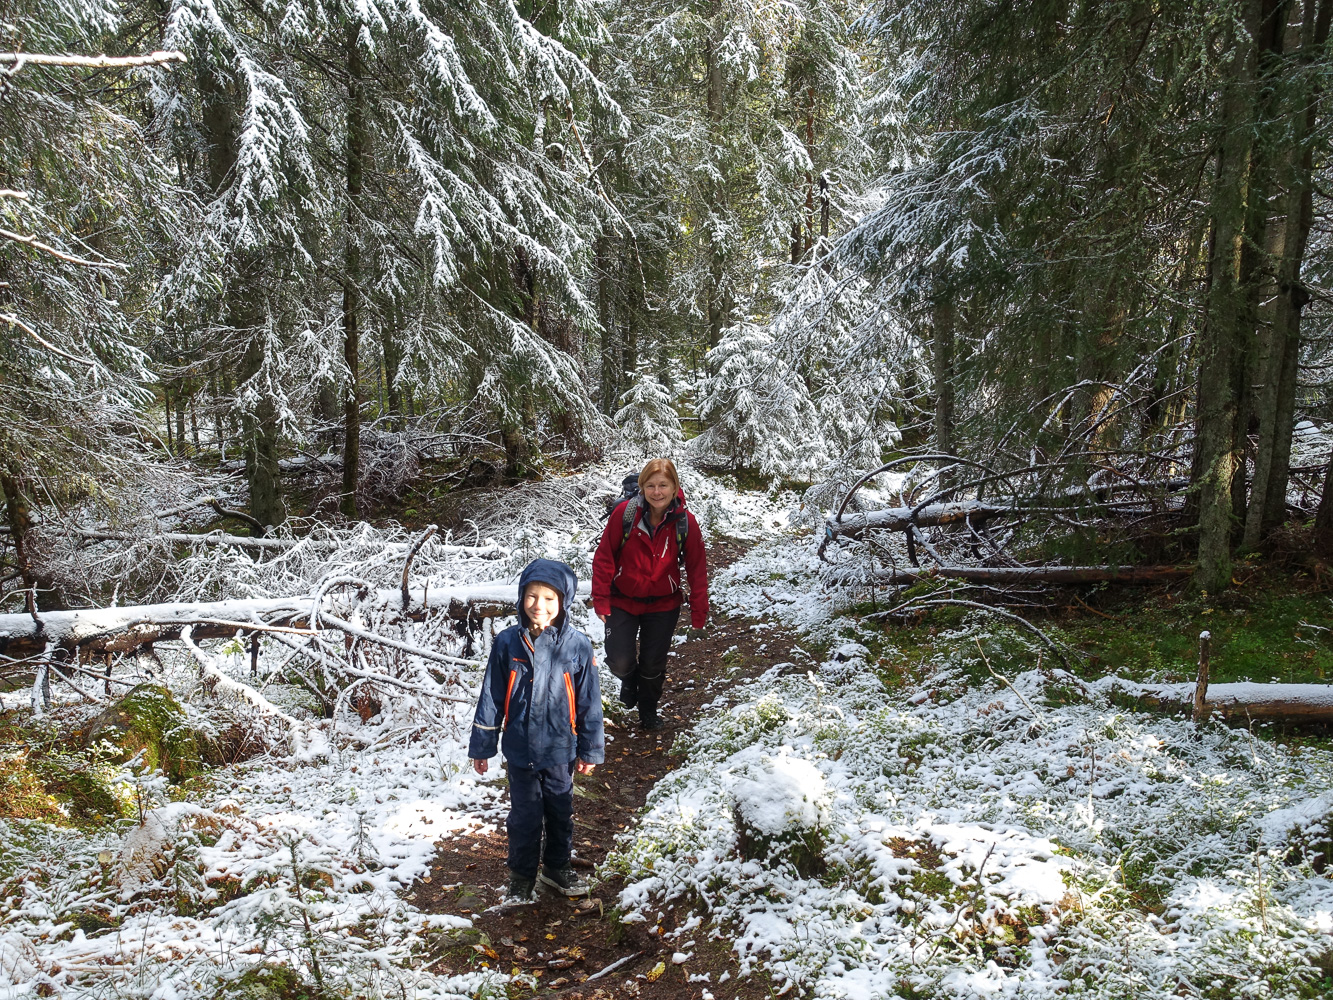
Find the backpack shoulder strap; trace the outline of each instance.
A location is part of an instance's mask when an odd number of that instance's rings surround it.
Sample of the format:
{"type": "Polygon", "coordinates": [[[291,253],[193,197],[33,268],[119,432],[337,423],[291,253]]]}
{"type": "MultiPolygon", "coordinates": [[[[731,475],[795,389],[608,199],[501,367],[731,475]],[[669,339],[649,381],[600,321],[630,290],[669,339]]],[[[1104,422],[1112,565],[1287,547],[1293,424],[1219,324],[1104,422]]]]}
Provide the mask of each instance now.
{"type": "Polygon", "coordinates": [[[623,548],[631,533],[636,519],[639,507],[639,495],[632,497],[625,503],[622,518],[622,533],[619,548],[623,548]]]}
{"type": "Polygon", "coordinates": [[[688,513],[684,513],[677,521],[676,526],[677,554],[679,564],[684,567],[685,561],[685,546],[688,533],[688,513]]]}

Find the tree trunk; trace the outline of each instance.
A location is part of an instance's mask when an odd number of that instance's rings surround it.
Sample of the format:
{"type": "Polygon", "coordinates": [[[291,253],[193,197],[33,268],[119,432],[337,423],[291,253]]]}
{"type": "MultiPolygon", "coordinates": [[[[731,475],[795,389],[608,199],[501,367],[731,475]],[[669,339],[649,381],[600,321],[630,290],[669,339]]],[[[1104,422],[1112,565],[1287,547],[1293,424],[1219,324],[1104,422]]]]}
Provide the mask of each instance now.
{"type": "MultiPolygon", "coordinates": [[[[264,337],[253,329],[258,317],[248,313],[233,316],[233,323],[251,332],[239,375],[243,383],[253,381],[257,390],[257,401],[253,410],[242,413],[242,424],[246,473],[249,486],[250,514],[262,524],[270,527],[283,523],[286,515],[281,489],[278,449],[278,405],[263,373],[265,360],[264,337]]],[[[249,309],[239,298],[235,304],[240,308],[249,309]]]]}
{"type": "MultiPolygon", "coordinates": [[[[707,44],[706,59],[707,107],[714,155],[718,155],[723,141],[722,126],[724,115],[724,86],[721,49],[724,40],[721,4],[715,4],[712,31],[707,44]]],[[[711,234],[712,226],[705,229],[709,259],[709,285],[707,292],[708,343],[711,349],[720,343],[722,331],[728,324],[733,305],[726,283],[724,254],[711,234]]],[[[719,215],[724,211],[726,198],[722,180],[714,180],[708,185],[707,209],[711,215],[719,215]]]]}
{"type": "Polygon", "coordinates": [[[602,412],[610,417],[617,411],[620,393],[619,380],[621,366],[616,325],[615,288],[611,273],[613,256],[611,238],[602,233],[597,239],[595,246],[599,321],[601,337],[600,350],[600,398],[602,412]]]}
{"type": "Polygon", "coordinates": [[[1245,366],[1247,291],[1242,265],[1251,179],[1253,92],[1264,0],[1246,0],[1243,27],[1233,43],[1229,74],[1222,96],[1222,125],[1210,211],[1209,283],[1202,331],[1197,402],[1196,464],[1199,493],[1199,544],[1196,586],[1205,591],[1219,591],[1230,584],[1232,534],[1234,526],[1233,485],[1238,466],[1244,460],[1243,442],[1237,439],[1245,366]]]}
{"type": "Polygon", "coordinates": [[[381,332],[381,336],[384,364],[384,375],[386,386],[387,410],[391,419],[391,426],[396,431],[401,431],[404,427],[403,410],[403,394],[400,382],[403,354],[401,332],[402,311],[394,302],[386,303],[384,311],[385,322],[381,332]]]}
{"type": "Polygon", "coordinates": [[[188,404],[188,397],[184,380],[177,380],[177,386],[175,418],[176,422],[176,444],[177,454],[185,455],[185,409],[188,404]]]}
{"type": "Polygon", "coordinates": [[[955,395],[954,372],[955,332],[955,307],[947,293],[940,293],[932,309],[932,362],[935,387],[935,413],[934,446],[938,454],[954,454],[955,442],[955,395]]]}
{"type": "Polygon", "coordinates": [[[165,430],[167,451],[169,455],[176,453],[173,437],[172,414],[169,383],[165,379],[162,383],[165,430]]]}
{"type": "Polygon", "coordinates": [[[365,70],[358,42],[360,24],[355,19],[348,22],[345,44],[348,70],[348,95],[346,129],[346,173],[345,250],[343,284],[343,349],[346,378],[343,394],[343,467],[341,512],[350,519],[358,518],[357,494],[360,444],[359,341],[362,308],[361,279],[361,197],[367,146],[365,115],[365,70]]]}
{"type": "MultiPolygon", "coordinates": [[[[1298,91],[1291,117],[1294,135],[1287,151],[1285,206],[1281,247],[1275,269],[1276,289],[1266,358],[1258,377],[1259,440],[1254,487],[1245,527],[1244,547],[1253,549],[1285,518],[1300,341],[1301,314],[1311,295],[1301,282],[1301,270],[1313,219],[1312,181],[1313,163],[1312,137],[1317,126],[1318,90],[1309,86],[1298,91]]],[[[1298,62],[1304,70],[1321,54],[1329,34],[1333,3],[1328,0],[1305,0],[1298,62]]]]}
{"type": "Polygon", "coordinates": [[[1327,467],[1323,489],[1315,520],[1313,534],[1313,548],[1320,557],[1326,559],[1333,559],[1333,457],[1331,457],[1327,467]]]}
{"type": "Polygon", "coordinates": [[[29,537],[34,526],[23,473],[19,460],[11,457],[0,470],[0,488],[4,494],[7,523],[15,550],[17,566],[25,587],[33,593],[34,599],[30,607],[40,611],[62,610],[65,606],[63,598],[48,576],[39,572],[33,563],[29,537]]]}

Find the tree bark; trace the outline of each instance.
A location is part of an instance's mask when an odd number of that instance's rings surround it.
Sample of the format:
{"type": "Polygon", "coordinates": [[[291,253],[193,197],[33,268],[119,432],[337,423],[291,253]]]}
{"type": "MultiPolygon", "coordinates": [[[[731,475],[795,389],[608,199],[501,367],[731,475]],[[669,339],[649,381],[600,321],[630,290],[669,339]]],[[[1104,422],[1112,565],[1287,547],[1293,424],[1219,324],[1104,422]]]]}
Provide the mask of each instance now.
{"type": "MultiPolygon", "coordinates": [[[[712,31],[707,43],[706,58],[706,93],[707,109],[714,155],[719,155],[723,141],[722,128],[725,113],[721,47],[723,43],[723,18],[722,5],[715,2],[712,31]]],[[[710,225],[705,231],[709,261],[709,285],[707,292],[708,343],[711,349],[720,343],[722,331],[729,322],[733,306],[730,293],[726,286],[725,262],[723,252],[716,242],[710,225]]],[[[707,209],[713,217],[725,211],[726,196],[723,182],[719,179],[708,182],[707,209]]],[[[721,163],[713,165],[721,170],[721,163]]]]}
{"type": "Polygon", "coordinates": [[[404,427],[403,393],[400,382],[403,354],[401,328],[403,316],[402,311],[394,302],[387,302],[384,309],[385,322],[381,332],[388,415],[392,428],[400,432],[404,427]]]}
{"type": "Polygon", "coordinates": [[[63,597],[54,586],[50,577],[38,570],[33,561],[30,545],[30,535],[34,525],[21,464],[16,458],[10,458],[0,470],[0,487],[3,491],[10,537],[15,549],[17,567],[26,588],[34,593],[33,605],[38,611],[59,610],[65,607],[63,597]]]}
{"type": "Polygon", "coordinates": [[[1232,55],[1223,92],[1221,132],[1210,212],[1209,282],[1203,322],[1197,399],[1196,468],[1199,491],[1199,544],[1196,586],[1205,591],[1219,591],[1230,585],[1232,536],[1234,525],[1233,485],[1237,471],[1244,461],[1243,441],[1237,439],[1245,367],[1247,292],[1243,263],[1253,148],[1252,125],[1258,43],[1265,0],[1245,0],[1244,25],[1232,43],[1232,55]]]}
{"type": "Polygon", "coordinates": [[[258,392],[254,410],[242,413],[245,467],[249,490],[250,514],[262,524],[271,527],[283,523],[287,515],[282,495],[278,452],[279,434],[277,401],[266,384],[263,371],[265,360],[263,335],[254,329],[259,319],[239,297],[234,304],[245,312],[241,315],[233,315],[233,321],[241,329],[250,329],[248,342],[239,373],[242,383],[254,381],[258,392]]]}
{"type": "Polygon", "coordinates": [[[346,127],[346,196],[343,290],[343,350],[346,381],[343,392],[343,474],[340,510],[348,519],[358,518],[357,489],[359,481],[360,431],[359,342],[362,307],[361,278],[361,201],[367,146],[366,123],[365,71],[358,40],[360,24],[353,18],[348,23],[345,43],[348,73],[348,93],[346,127]]]}
{"type": "MultiPolygon", "coordinates": [[[[935,449],[938,454],[951,455],[955,453],[955,391],[954,378],[955,324],[956,314],[954,305],[947,291],[938,294],[932,310],[932,364],[935,387],[935,416],[934,437],[935,449]]],[[[943,489],[947,484],[942,475],[940,484],[943,489]]]]}
{"type": "MultiPolygon", "coordinates": [[[[1313,167],[1313,136],[1317,127],[1319,90],[1313,85],[1299,89],[1291,116],[1294,134],[1287,150],[1285,206],[1281,248],[1276,265],[1276,290],[1265,362],[1259,373],[1258,400],[1259,437],[1254,484],[1245,526],[1244,547],[1254,549],[1285,517],[1300,341],[1301,314],[1311,295],[1301,282],[1301,270],[1313,219],[1312,179],[1313,167]]],[[[1298,63],[1304,71],[1321,54],[1328,38],[1333,5],[1329,0],[1305,0],[1298,63]]]]}
{"type": "Polygon", "coordinates": [[[1333,559],[1333,458],[1328,463],[1323,489],[1314,524],[1313,535],[1313,547],[1317,555],[1325,559],[1333,559]]]}

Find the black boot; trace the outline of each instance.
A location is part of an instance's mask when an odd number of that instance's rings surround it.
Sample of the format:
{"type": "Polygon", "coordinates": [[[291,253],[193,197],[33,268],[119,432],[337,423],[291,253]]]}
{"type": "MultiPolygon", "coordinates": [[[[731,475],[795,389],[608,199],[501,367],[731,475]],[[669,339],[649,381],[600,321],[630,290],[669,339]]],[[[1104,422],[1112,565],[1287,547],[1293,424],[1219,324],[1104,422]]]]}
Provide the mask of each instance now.
{"type": "Polygon", "coordinates": [[[638,702],[638,682],[637,677],[631,676],[621,680],[620,699],[623,705],[627,708],[634,708],[638,702]]]}
{"type": "Polygon", "coordinates": [[[657,713],[655,704],[650,704],[645,702],[639,705],[639,710],[640,728],[646,731],[655,731],[662,729],[662,723],[657,713]]]}

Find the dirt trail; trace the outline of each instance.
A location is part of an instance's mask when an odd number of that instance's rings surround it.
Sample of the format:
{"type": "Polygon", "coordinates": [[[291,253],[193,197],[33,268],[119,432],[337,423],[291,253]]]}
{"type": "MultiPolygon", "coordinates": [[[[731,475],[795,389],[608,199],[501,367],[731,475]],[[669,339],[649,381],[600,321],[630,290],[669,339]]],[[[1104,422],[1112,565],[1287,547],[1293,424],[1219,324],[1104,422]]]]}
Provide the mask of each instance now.
{"type": "MultiPolygon", "coordinates": [[[[592,1000],[626,997],[701,998],[706,990],[722,999],[769,996],[769,980],[756,976],[740,979],[728,943],[708,941],[701,929],[688,962],[675,966],[671,957],[680,942],[665,941],[644,924],[621,924],[613,911],[623,882],[616,876],[595,884],[591,900],[568,900],[541,887],[535,905],[490,913],[508,879],[503,824],[496,832],[460,836],[441,843],[429,877],[415,883],[410,899],[423,911],[468,916],[475,928],[454,935],[438,950],[434,968],[445,973],[486,965],[509,973],[516,969],[538,976],[540,993],[592,1000]],[[584,980],[616,961],[630,959],[613,971],[585,985],[584,980]],[[666,968],[654,981],[647,978],[661,962],[666,968]]],[[[728,619],[711,626],[703,638],[675,645],[659,710],[665,726],[653,734],[638,729],[637,713],[616,707],[608,712],[606,763],[590,776],[575,776],[575,865],[587,877],[605,859],[618,834],[630,827],[654,783],[678,765],[670,753],[677,737],[688,731],[701,708],[726,692],[728,686],[764,672],[796,639],[765,628],[766,652],[757,654],[751,620],[728,619]]],[[[735,559],[735,549],[709,552],[713,568],[735,559]]],[[[670,911],[660,924],[665,931],[676,925],[670,911]]]]}

